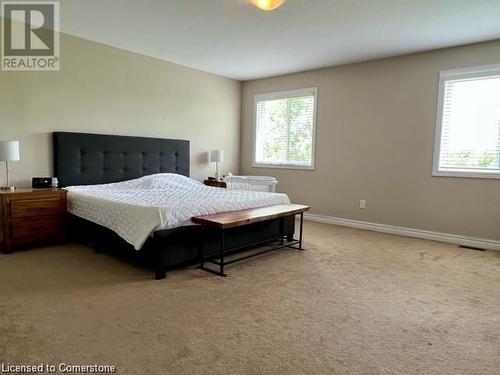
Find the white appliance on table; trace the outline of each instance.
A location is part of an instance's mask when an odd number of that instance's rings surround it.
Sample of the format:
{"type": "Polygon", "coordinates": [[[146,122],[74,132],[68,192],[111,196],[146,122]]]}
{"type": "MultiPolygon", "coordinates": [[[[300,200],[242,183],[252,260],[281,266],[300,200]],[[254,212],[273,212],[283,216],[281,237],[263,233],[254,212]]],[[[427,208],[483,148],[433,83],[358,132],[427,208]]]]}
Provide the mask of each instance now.
{"type": "Polygon", "coordinates": [[[231,175],[225,177],[224,180],[227,184],[227,189],[238,190],[247,190],[254,191],[271,192],[275,192],[278,181],[275,177],[267,176],[237,176],[231,175]]]}

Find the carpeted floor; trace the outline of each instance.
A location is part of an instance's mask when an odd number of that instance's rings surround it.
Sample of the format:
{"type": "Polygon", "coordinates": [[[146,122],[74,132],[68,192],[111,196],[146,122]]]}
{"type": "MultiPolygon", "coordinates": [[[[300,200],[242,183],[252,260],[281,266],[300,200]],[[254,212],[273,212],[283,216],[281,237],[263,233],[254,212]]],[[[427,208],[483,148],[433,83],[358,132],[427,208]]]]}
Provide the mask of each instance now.
{"type": "Polygon", "coordinates": [[[461,249],[453,245],[307,222],[306,227],[307,252],[288,250],[269,254],[228,268],[229,278],[221,278],[193,269],[174,271],[166,280],[153,281],[150,273],[105,254],[96,254],[90,249],[77,245],[67,245],[19,252],[0,257],[0,362],[14,364],[44,363],[91,364],[111,364],[117,366],[119,374],[392,374],[472,375],[500,373],[500,252],[483,252],[461,249]]]}

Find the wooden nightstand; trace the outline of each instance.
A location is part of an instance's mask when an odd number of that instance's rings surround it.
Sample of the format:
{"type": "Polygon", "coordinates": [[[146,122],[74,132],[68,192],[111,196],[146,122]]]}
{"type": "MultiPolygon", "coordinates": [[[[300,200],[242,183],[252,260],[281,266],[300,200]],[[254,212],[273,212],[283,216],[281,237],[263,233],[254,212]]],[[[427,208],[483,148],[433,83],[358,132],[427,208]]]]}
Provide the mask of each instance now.
{"type": "Polygon", "coordinates": [[[55,242],[61,241],[64,236],[64,220],[66,213],[66,191],[62,189],[17,189],[13,191],[0,191],[0,217],[1,221],[0,230],[0,251],[6,253],[18,246],[36,243],[55,242]]]}
{"type": "Polygon", "coordinates": [[[227,186],[226,182],[222,181],[210,180],[206,179],[205,181],[204,179],[204,184],[208,186],[215,187],[223,188],[227,188],[227,186]]]}

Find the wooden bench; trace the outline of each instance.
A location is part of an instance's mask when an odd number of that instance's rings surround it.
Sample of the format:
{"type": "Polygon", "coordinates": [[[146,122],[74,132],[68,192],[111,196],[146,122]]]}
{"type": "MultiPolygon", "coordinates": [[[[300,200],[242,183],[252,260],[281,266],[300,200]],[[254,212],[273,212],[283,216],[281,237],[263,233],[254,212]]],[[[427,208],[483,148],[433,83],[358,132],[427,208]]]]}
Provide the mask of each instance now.
{"type": "Polygon", "coordinates": [[[230,264],[286,247],[302,250],[303,228],[303,213],[311,208],[309,206],[294,204],[286,204],[222,213],[193,217],[191,220],[195,223],[220,231],[220,249],[218,255],[209,257],[205,257],[203,243],[200,244],[200,256],[201,262],[200,269],[222,276],[227,276],[224,272],[224,267],[230,264]],[[225,249],[225,229],[239,227],[265,221],[273,220],[281,217],[280,228],[280,233],[278,237],[267,240],[264,242],[270,242],[274,240],[279,240],[280,244],[271,248],[256,252],[226,261],[225,256],[229,253],[237,251],[239,249],[225,249]],[[283,218],[297,215],[300,214],[300,226],[299,239],[285,240],[283,233],[283,218]],[[220,267],[218,271],[205,267],[205,262],[214,264],[220,267]],[[213,259],[218,257],[218,261],[213,259]]]}

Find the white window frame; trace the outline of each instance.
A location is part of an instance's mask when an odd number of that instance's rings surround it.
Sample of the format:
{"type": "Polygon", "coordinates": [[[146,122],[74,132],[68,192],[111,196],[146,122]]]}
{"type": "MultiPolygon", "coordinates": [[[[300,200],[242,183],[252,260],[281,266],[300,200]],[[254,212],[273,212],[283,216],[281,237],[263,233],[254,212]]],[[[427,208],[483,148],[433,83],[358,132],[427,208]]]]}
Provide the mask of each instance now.
{"type": "Polygon", "coordinates": [[[254,95],[253,112],[253,133],[252,166],[258,168],[290,169],[297,170],[314,170],[315,168],[316,131],[317,119],[318,95],[318,87],[312,87],[310,88],[306,88],[267,93],[254,95]],[[259,101],[268,100],[284,99],[288,98],[308,96],[312,93],[314,97],[313,120],[311,158],[311,166],[305,166],[290,164],[272,164],[256,163],[256,149],[257,127],[257,104],[259,101]]]}
{"type": "Polygon", "coordinates": [[[454,171],[444,171],[439,169],[440,156],[441,150],[441,143],[444,99],[445,91],[445,82],[449,80],[455,80],[488,77],[494,75],[500,75],[500,64],[494,64],[496,65],[491,65],[471,67],[442,71],[439,73],[439,86],[437,110],[437,115],[435,133],[433,164],[433,176],[456,177],[469,178],[500,179],[500,172],[473,172],[467,169],[454,171]]]}

